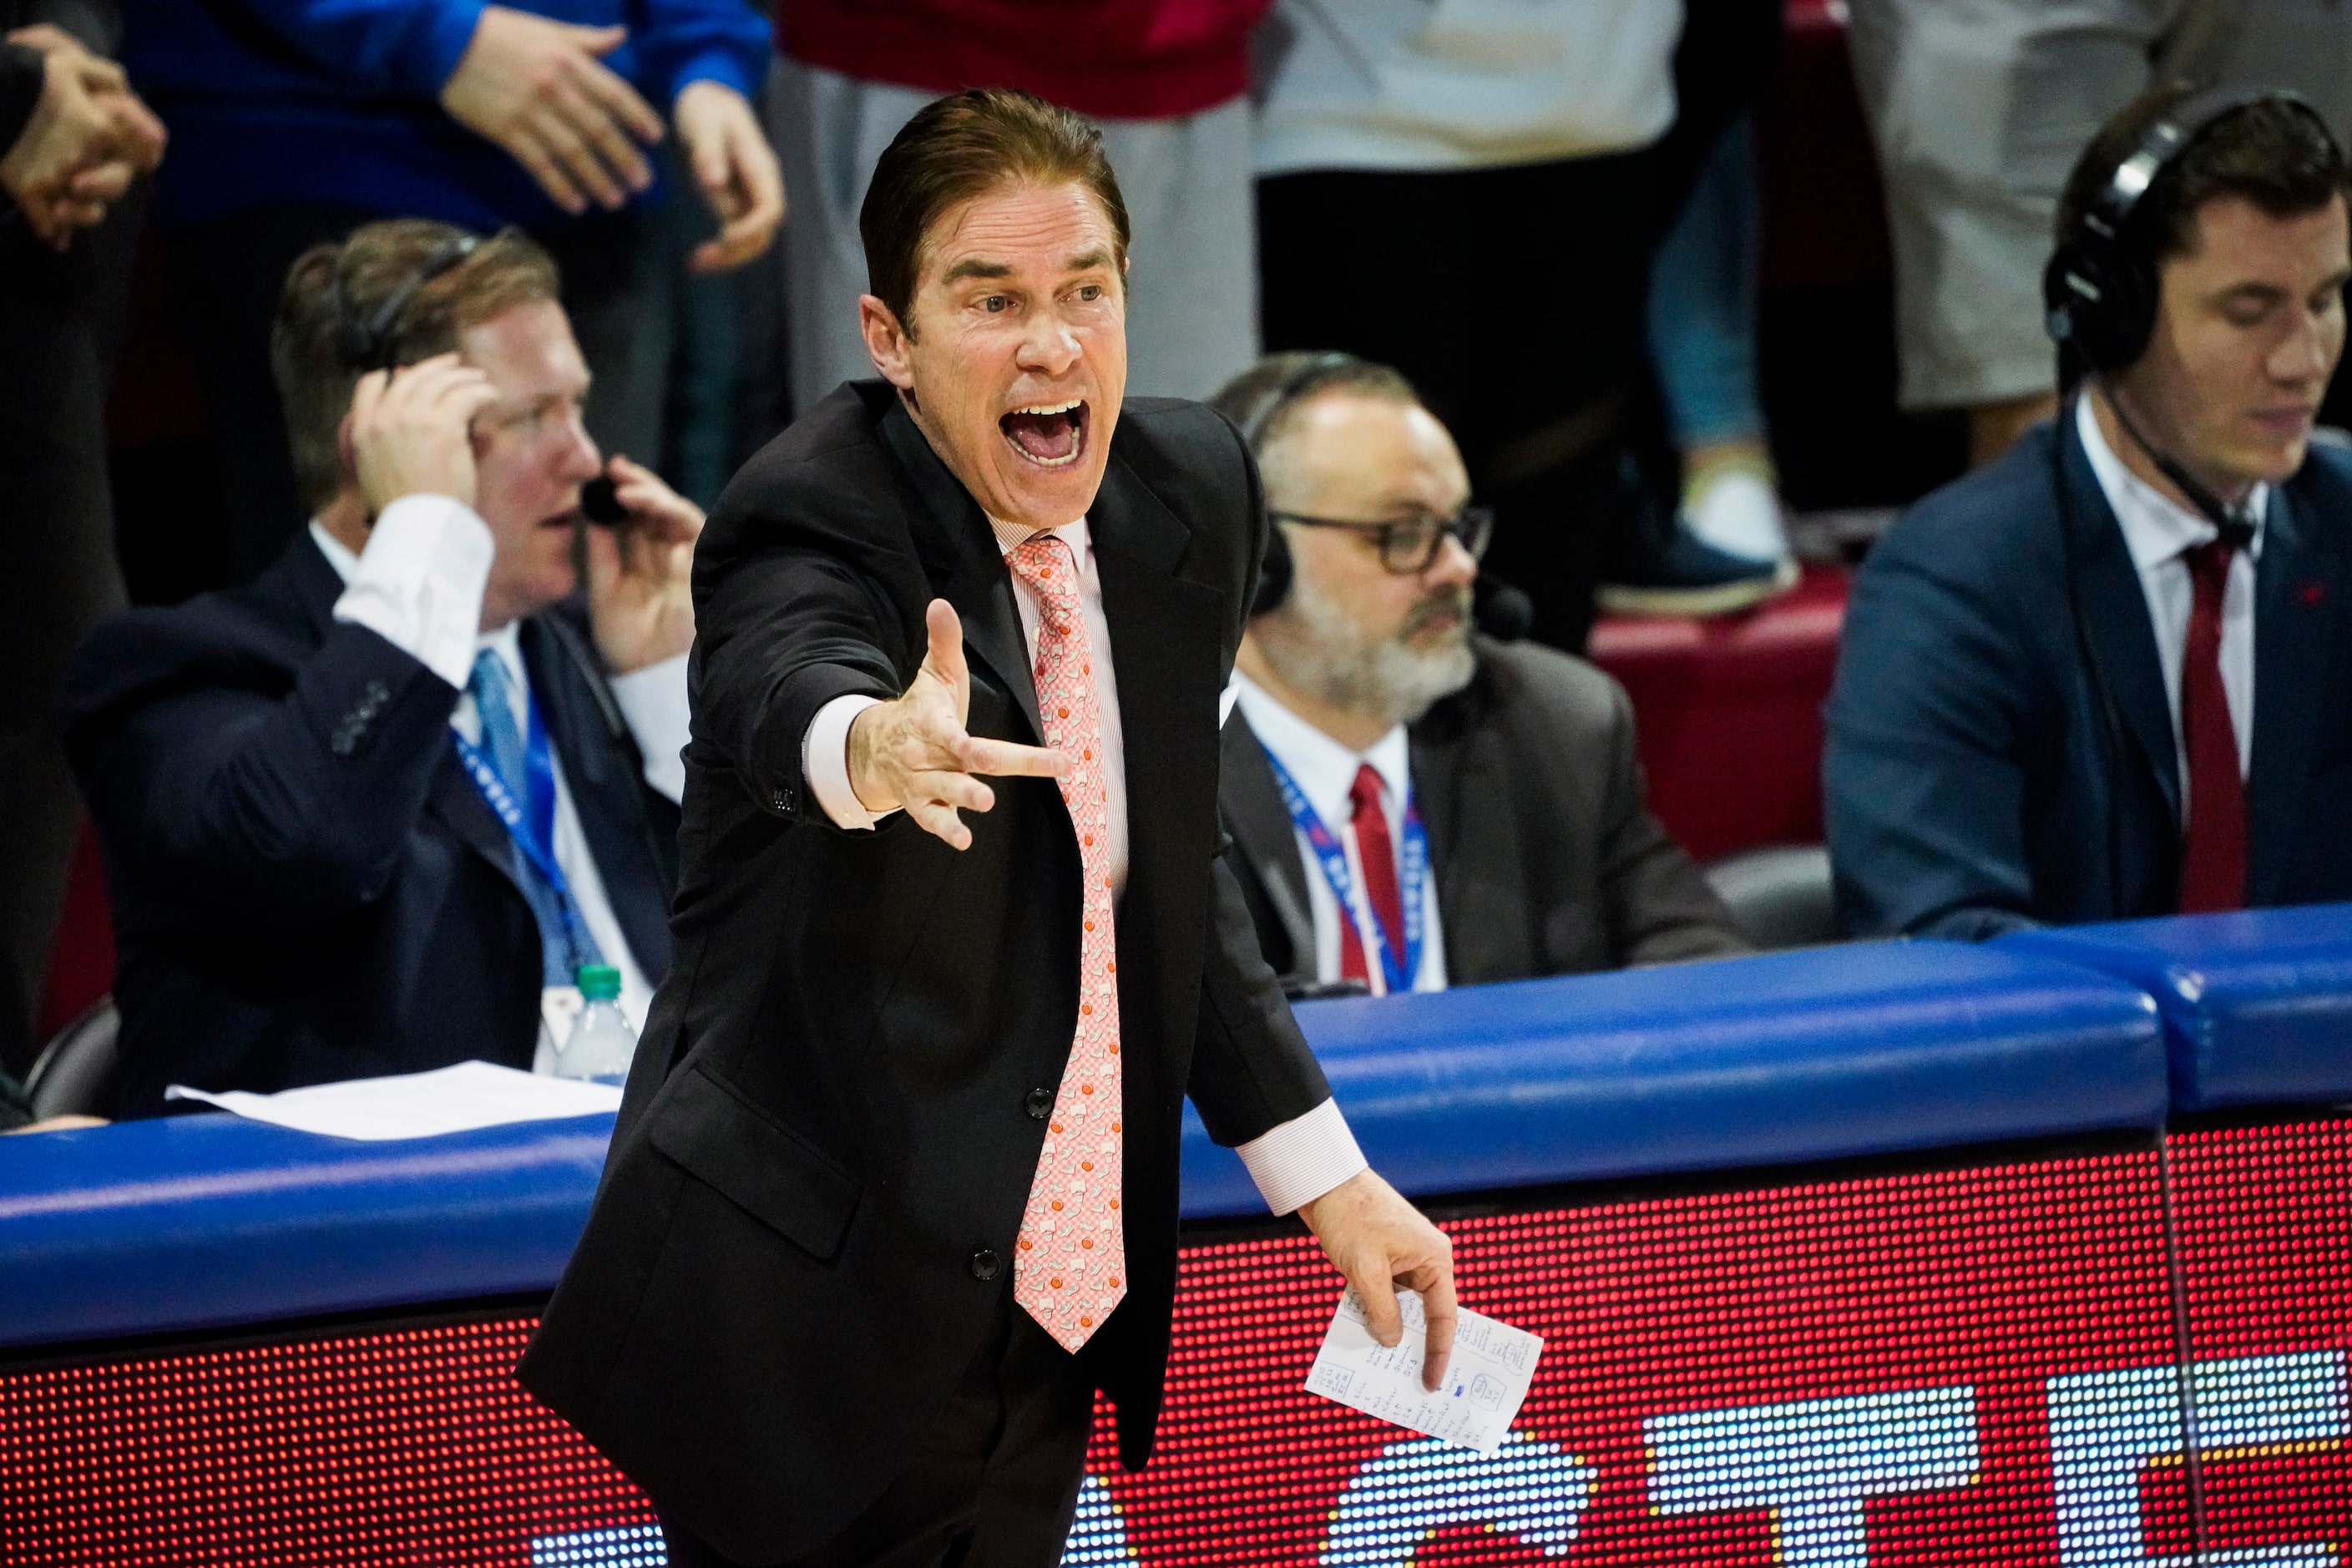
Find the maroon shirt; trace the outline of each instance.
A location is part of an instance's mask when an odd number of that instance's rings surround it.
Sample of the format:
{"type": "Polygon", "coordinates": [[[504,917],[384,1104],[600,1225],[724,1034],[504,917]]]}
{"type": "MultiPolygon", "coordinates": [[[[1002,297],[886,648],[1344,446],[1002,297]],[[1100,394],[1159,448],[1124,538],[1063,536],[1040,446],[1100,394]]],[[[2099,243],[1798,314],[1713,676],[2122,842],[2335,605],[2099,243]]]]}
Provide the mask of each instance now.
{"type": "Polygon", "coordinates": [[[780,0],[777,26],[778,47],[805,64],[863,79],[943,92],[971,87],[1017,88],[1097,119],[1162,119],[1197,113],[1241,95],[1248,83],[1246,39],[1271,0],[780,0]]]}

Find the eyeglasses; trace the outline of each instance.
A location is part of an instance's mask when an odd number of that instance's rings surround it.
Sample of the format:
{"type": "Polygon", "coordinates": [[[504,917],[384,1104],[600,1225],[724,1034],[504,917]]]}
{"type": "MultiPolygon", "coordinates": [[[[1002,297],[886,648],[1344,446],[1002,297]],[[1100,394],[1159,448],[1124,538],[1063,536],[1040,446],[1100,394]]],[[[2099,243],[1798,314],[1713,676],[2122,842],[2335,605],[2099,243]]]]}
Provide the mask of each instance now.
{"type": "Polygon", "coordinates": [[[1418,575],[1433,565],[1446,537],[1456,539],[1474,561],[1481,559],[1492,535],[1494,512],[1486,507],[1468,506],[1450,519],[1425,517],[1380,523],[1343,521],[1279,510],[1268,512],[1272,520],[1298,525],[1345,530],[1369,537],[1375,544],[1385,570],[1396,575],[1418,575]]]}

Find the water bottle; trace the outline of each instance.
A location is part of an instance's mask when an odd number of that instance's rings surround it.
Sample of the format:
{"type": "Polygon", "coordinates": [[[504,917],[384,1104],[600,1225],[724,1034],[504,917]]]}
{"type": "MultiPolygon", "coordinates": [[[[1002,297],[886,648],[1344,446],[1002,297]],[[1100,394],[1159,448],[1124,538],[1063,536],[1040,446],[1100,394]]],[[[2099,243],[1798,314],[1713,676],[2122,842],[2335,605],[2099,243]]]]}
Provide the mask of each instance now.
{"type": "Polygon", "coordinates": [[[619,1086],[625,1082],[637,1044],[637,1035],[619,1008],[620,975],[616,968],[604,965],[580,965],[576,981],[585,1004],[555,1057],[552,1071],[556,1077],[619,1086]]]}

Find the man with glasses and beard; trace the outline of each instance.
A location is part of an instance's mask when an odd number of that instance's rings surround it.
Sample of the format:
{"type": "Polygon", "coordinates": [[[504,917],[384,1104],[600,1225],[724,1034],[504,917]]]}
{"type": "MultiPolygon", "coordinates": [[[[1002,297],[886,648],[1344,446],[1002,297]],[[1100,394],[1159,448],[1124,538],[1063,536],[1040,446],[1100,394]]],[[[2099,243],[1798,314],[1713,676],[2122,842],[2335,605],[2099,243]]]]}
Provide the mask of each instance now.
{"type": "Polygon", "coordinates": [[[1375,994],[1739,953],[1749,949],[1688,857],[1645,809],[1629,700],[1614,680],[1584,661],[1533,644],[1505,644],[1473,629],[1473,591],[1492,515],[1474,505],[1456,444],[1396,370],[1340,353],[1271,355],[1230,384],[1215,400],[1252,444],[1278,533],[1239,655],[1223,734],[1220,806],[1233,841],[1228,852],[1269,962],[1295,993],[1361,988],[1375,994]]]}

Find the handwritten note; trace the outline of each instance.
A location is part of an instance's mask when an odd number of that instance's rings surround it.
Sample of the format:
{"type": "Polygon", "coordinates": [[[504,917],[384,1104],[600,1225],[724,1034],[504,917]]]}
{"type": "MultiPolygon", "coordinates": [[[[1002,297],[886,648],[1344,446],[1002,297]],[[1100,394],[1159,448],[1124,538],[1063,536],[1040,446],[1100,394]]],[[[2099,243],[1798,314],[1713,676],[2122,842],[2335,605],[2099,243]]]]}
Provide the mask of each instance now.
{"type": "Polygon", "coordinates": [[[1443,1386],[1433,1393],[1422,1386],[1426,1321],[1420,1295],[1408,1289],[1397,1292],[1404,1327],[1400,1344],[1383,1348],[1371,1333],[1360,1296],[1352,1288],[1343,1296],[1305,1384],[1305,1389],[1386,1421],[1486,1455],[1496,1453],[1527,1394],[1543,1342],[1538,1337],[1466,1309],[1461,1311],[1454,1347],[1443,1386]]]}

